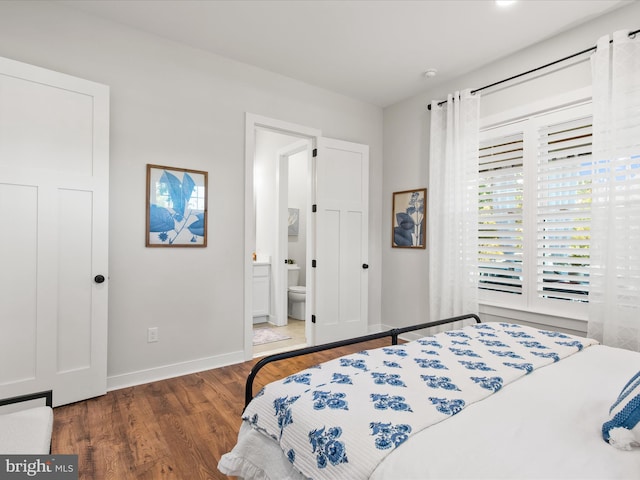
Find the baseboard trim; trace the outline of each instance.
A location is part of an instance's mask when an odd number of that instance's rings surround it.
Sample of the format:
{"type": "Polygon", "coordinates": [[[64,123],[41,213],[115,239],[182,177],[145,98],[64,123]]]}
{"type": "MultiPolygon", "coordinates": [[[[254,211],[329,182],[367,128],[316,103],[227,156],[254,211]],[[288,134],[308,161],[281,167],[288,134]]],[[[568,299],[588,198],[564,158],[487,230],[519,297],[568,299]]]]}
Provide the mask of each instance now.
{"type": "Polygon", "coordinates": [[[190,374],[244,362],[244,351],[239,351],[228,354],[220,355],[179,363],[107,377],[107,391],[111,391],[143,384],[158,381],[190,374]]]}

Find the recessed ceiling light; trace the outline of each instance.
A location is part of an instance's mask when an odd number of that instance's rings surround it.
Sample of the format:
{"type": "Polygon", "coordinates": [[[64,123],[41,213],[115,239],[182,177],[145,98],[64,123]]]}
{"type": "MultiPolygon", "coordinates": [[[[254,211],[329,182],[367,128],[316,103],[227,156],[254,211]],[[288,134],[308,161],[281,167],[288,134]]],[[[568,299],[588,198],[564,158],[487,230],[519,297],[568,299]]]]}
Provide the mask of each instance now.
{"type": "Polygon", "coordinates": [[[507,7],[517,2],[515,1],[517,0],[496,0],[495,2],[497,6],[502,7],[507,7]]]}
{"type": "Polygon", "coordinates": [[[437,69],[433,69],[433,68],[425,71],[423,75],[424,75],[425,78],[431,78],[435,77],[437,73],[437,69]]]}

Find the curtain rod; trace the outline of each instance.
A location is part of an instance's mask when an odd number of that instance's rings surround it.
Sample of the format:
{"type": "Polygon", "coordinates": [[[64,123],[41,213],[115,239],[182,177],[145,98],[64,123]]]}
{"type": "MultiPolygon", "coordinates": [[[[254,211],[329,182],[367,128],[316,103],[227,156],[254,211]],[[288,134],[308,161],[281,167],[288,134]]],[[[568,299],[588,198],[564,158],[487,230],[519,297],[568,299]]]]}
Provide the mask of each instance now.
{"type": "MultiPolygon", "coordinates": [[[[527,71],[490,84],[470,91],[472,95],[478,92],[521,77],[535,72],[554,65],[571,59],[578,56],[591,52],[596,50],[596,46],[591,47],[559,59],[527,71]]],[[[640,32],[640,29],[628,33],[629,37],[631,37],[640,32]]],[[[439,101],[437,105],[440,106],[447,103],[447,100],[439,101]]],[[[431,111],[431,104],[428,104],[427,108],[431,111]]],[[[614,40],[609,40],[611,44],[614,40]]]]}

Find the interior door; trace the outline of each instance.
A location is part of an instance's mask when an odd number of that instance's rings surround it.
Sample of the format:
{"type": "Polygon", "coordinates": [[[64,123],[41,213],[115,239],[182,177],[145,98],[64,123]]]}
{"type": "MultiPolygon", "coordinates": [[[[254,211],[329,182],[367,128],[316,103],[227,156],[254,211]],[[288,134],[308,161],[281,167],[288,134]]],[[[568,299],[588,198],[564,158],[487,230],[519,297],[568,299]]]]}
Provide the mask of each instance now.
{"type": "Polygon", "coordinates": [[[108,190],[109,92],[106,86],[6,59],[0,58],[0,204],[3,232],[0,236],[0,365],[0,397],[52,388],[55,405],[61,405],[106,393],[107,345],[108,190]]]}
{"type": "Polygon", "coordinates": [[[314,279],[313,317],[315,321],[315,343],[319,344],[366,334],[368,322],[367,314],[368,296],[368,199],[369,146],[325,138],[321,138],[315,163],[315,253],[314,258],[316,265],[312,268],[314,279]]]}

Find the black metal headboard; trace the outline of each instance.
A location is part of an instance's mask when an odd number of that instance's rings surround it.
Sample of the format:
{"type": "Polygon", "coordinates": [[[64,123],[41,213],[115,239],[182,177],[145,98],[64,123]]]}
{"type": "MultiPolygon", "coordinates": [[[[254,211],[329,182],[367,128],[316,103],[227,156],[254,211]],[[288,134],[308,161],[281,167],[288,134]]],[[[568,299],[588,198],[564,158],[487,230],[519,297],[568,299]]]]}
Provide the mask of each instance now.
{"type": "Polygon", "coordinates": [[[289,351],[271,355],[263,358],[254,365],[247,378],[245,388],[245,408],[253,398],[253,382],[259,370],[268,364],[273,362],[318,352],[355,344],[388,337],[392,337],[392,345],[397,345],[398,341],[398,336],[404,333],[442,325],[472,318],[474,319],[476,323],[481,323],[479,316],[475,314],[468,314],[460,316],[401,328],[396,328],[386,331],[353,338],[289,351]]]}

